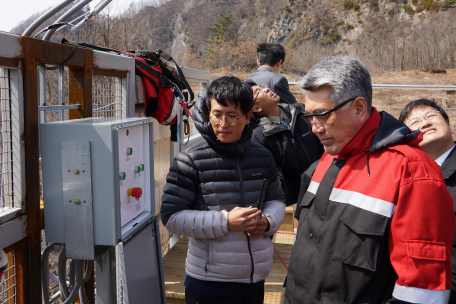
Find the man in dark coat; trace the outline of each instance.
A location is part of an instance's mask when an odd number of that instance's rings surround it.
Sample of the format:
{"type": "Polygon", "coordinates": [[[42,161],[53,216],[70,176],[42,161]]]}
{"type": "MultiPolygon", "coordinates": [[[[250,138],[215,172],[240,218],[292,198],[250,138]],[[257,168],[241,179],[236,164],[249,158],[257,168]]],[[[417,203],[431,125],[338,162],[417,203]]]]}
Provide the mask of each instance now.
{"type": "Polygon", "coordinates": [[[314,162],[321,158],[324,150],[318,139],[311,131],[309,127],[302,117],[304,109],[304,105],[299,103],[290,105],[286,104],[279,104],[280,97],[267,86],[260,86],[251,80],[246,81],[252,87],[255,103],[252,110],[257,119],[257,126],[254,130],[252,140],[261,144],[272,153],[277,166],[282,187],[285,193],[287,206],[296,204],[300,187],[301,176],[306,169],[314,162]]]}
{"type": "MultiPolygon", "coordinates": [[[[411,101],[402,111],[399,119],[413,130],[420,130],[423,134],[423,140],[420,145],[424,152],[437,162],[440,167],[448,190],[452,196],[456,208],[456,162],[455,143],[452,137],[452,132],[448,116],[444,109],[439,106],[433,101],[425,99],[411,101]]],[[[456,304],[456,238],[453,243],[452,258],[452,284],[449,304],[456,304]]]]}
{"type": "Polygon", "coordinates": [[[285,58],[285,50],[283,46],[279,44],[269,44],[263,43],[258,46],[257,49],[258,56],[257,63],[259,67],[256,72],[251,74],[248,79],[253,81],[259,85],[265,85],[272,89],[280,98],[280,103],[293,104],[297,103],[295,98],[289,89],[288,80],[283,76],[279,74],[285,58]]]}

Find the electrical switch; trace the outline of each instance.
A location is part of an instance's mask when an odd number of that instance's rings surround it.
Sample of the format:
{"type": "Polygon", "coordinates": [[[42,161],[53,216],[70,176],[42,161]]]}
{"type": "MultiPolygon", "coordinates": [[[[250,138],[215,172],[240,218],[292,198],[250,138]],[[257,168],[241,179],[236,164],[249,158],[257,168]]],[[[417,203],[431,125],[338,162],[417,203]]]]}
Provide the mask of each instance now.
{"type": "Polygon", "coordinates": [[[120,180],[125,180],[126,179],[126,175],[125,172],[120,172],[119,176],[120,178],[120,180]]]}
{"type": "Polygon", "coordinates": [[[126,149],[126,154],[128,155],[132,155],[133,151],[133,149],[129,147],[126,149]]]}
{"type": "Polygon", "coordinates": [[[128,188],[128,196],[132,196],[133,197],[137,200],[139,201],[139,197],[140,199],[142,195],[142,189],[139,187],[136,187],[132,188],[128,188]]]}
{"type": "Polygon", "coordinates": [[[140,172],[141,170],[140,171],[140,166],[135,166],[134,168],[134,172],[135,174],[140,172]]]}
{"type": "Polygon", "coordinates": [[[140,164],[139,167],[140,167],[140,171],[144,171],[144,164],[140,164]]]}

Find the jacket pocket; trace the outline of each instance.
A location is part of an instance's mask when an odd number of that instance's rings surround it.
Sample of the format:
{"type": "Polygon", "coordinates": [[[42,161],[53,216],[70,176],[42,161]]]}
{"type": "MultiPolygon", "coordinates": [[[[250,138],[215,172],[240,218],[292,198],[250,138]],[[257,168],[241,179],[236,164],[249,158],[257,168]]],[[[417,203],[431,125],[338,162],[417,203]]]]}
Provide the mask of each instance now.
{"type": "MultiPolygon", "coordinates": [[[[417,286],[425,273],[431,273],[442,274],[446,273],[445,262],[451,258],[446,256],[446,245],[444,242],[440,242],[420,240],[407,240],[407,257],[408,255],[405,283],[409,286],[417,286]]],[[[428,284],[429,289],[441,289],[446,287],[441,283],[433,286],[428,284]]]]}
{"type": "Polygon", "coordinates": [[[347,205],[340,219],[341,223],[338,230],[332,257],[333,260],[349,265],[359,267],[371,271],[376,271],[377,261],[380,249],[387,250],[387,239],[384,237],[390,222],[390,218],[350,205],[347,205]]]}

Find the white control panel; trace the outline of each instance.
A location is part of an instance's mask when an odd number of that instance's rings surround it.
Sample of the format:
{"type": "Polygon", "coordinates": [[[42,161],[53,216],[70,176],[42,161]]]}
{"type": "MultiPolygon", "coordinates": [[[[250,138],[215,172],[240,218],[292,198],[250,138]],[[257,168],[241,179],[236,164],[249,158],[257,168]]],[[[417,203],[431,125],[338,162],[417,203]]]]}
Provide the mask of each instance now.
{"type": "Polygon", "coordinates": [[[144,151],[143,130],[143,126],[134,126],[132,127],[119,129],[118,134],[119,162],[120,203],[121,219],[121,225],[122,227],[137,216],[144,212],[145,208],[144,200],[145,190],[145,172],[148,168],[145,167],[144,151]]]}

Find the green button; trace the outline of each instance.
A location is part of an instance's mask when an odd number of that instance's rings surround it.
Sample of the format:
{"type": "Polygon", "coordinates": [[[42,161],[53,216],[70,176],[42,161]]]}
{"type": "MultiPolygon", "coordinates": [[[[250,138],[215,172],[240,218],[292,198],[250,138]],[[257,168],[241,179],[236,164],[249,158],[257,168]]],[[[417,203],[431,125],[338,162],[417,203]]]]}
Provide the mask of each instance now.
{"type": "Polygon", "coordinates": [[[142,164],[140,165],[141,171],[144,171],[144,164],[142,164]]]}
{"type": "Polygon", "coordinates": [[[124,172],[120,172],[120,180],[125,180],[126,178],[126,174],[124,172]]]}
{"type": "Polygon", "coordinates": [[[129,147],[129,149],[128,147],[126,151],[127,155],[132,155],[133,151],[133,149],[129,147]]]}

